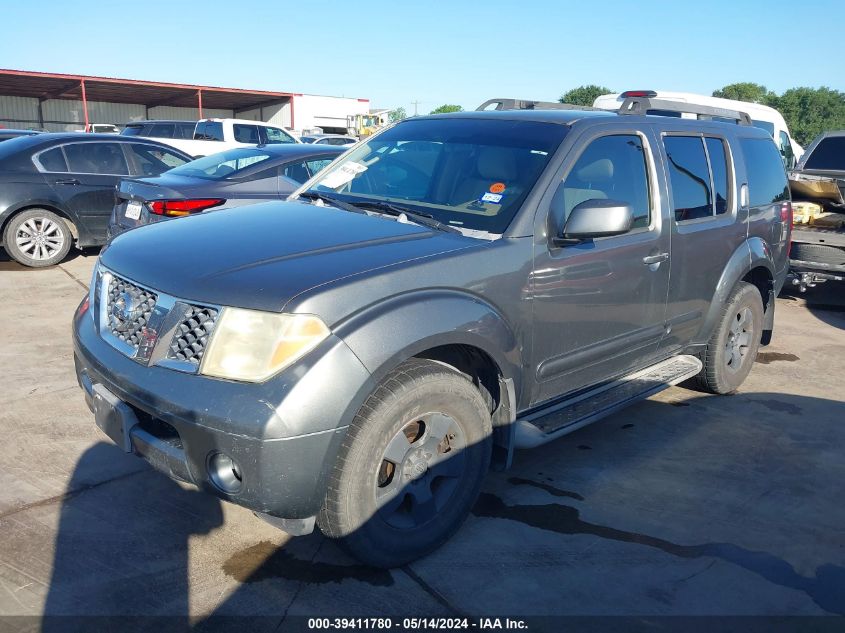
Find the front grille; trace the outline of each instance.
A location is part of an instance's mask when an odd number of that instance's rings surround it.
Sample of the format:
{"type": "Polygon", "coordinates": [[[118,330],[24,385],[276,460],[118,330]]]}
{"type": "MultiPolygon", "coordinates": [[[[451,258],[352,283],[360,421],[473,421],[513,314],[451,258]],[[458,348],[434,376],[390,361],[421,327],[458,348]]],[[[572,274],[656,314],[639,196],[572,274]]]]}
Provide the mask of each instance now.
{"type": "Polygon", "coordinates": [[[198,366],[204,353],[210,335],[214,327],[219,311],[210,307],[190,306],[182,319],[176,327],[168,352],[168,358],[198,366]]]}
{"type": "Polygon", "coordinates": [[[148,323],[156,304],[157,298],[156,293],[137,286],[126,280],[114,276],[110,279],[106,299],[107,303],[106,316],[108,329],[114,337],[137,349],[143,336],[143,330],[148,323]]]}

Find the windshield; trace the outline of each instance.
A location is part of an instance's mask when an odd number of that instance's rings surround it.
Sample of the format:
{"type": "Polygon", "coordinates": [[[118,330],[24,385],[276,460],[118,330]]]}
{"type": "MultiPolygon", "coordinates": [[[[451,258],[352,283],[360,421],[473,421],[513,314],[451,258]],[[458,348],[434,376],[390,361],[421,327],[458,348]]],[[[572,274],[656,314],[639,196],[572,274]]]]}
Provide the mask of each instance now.
{"type": "Polygon", "coordinates": [[[190,162],[170,170],[166,173],[173,175],[201,178],[209,180],[222,180],[236,177],[244,170],[271,158],[271,154],[258,149],[248,148],[236,148],[201,158],[190,162]]]}
{"type": "Polygon", "coordinates": [[[456,227],[503,234],[569,128],[559,124],[501,119],[433,118],[405,121],[385,131],[351,151],[339,162],[307,183],[306,190],[329,195],[346,202],[360,204],[370,201],[390,202],[456,227]]]}

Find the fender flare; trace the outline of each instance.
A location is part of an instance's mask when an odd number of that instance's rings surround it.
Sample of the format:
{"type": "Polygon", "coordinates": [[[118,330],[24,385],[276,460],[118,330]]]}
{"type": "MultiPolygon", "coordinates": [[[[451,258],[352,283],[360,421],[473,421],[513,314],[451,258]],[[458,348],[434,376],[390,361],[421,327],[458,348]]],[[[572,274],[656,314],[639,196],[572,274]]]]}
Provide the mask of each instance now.
{"type": "MultiPolygon", "coordinates": [[[[338,323],[332,329],[335,335],[342,339],[371,374],[374,382],[378,383],[391,371],[404,361],[429,349],[449,345],[466,345],[480,349],[496,364],[501,378],[513,383],[512,394],[518,399],[522,386],[521,376],[522,354],[515,331],[500,312],[494,306],[472,294],[449,289],[429,289],[396,295],[369,306],[338,323]]],[[[516,402],[508,402],[512,409],[516,406],[516,402]]]]}
{"type": "MultiPolygon", "coordinates": [[[[703,344],[707,342],[716,326],[721,313],[722,307],[729,297],[737,283],[741,280],[754,268],[762,267],[767,270],[772,279],[775,279],[776,273],[773,256],[767,243],[759,237],[751,237],[744,241],[734,252],[728,261],[716,286],[712,300],[694,343],[703,344]]],[[[764,296],[764,331],[771,331],[773,323],[774,307],[774,293],[771,289],[768,301],[764,296]]]]}

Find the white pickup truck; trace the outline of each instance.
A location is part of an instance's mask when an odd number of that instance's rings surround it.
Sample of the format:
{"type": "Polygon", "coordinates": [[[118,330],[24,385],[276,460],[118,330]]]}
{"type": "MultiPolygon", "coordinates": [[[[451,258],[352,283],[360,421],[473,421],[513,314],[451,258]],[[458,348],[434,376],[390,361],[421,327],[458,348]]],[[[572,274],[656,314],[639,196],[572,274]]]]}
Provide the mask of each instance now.
{"type": "Polygon", "coordinates": [[[236,147],[263,144],[299,143],[300,141],[287,131],[277,126],[262,122],[250,120],[209,118],[196,122],[192,136],[187,138],[184,129],[184,122],[164,121],[142,121],[127,123],[122,134],[148,137],[168,144],[198,158],[236,147]]]}

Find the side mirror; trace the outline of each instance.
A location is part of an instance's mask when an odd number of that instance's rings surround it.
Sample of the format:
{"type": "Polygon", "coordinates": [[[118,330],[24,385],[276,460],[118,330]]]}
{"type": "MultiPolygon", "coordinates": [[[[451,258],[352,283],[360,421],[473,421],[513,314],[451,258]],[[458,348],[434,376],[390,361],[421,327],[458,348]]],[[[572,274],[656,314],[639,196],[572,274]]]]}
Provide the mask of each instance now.
{"type": "Polygon", "coordinates": [[[573,208],[565,224],[556,237],[556,242],[563,243],[572,243],[587,239],[625,234],[631,229],[633,222],[633,211],[630,205],[621,201],[605,199],[593,199],[582,202],[573,208]]]}

